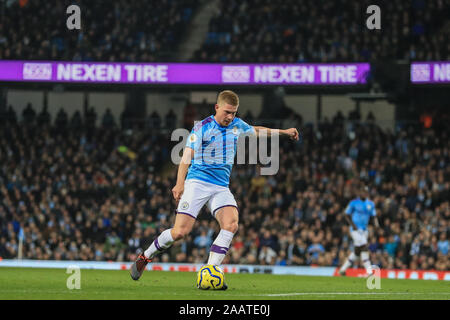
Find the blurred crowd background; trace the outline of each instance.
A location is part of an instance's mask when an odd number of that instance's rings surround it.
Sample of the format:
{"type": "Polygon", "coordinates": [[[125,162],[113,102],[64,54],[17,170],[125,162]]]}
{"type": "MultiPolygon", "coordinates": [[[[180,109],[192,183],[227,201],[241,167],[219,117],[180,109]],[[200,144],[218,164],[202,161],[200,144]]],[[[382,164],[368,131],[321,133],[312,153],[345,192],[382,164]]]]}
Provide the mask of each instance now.
{"type": "Polygon", "coordinates": [[[31,60],[99,61],[160,61],[168,58],[181,39],[199,2],[198,0],[169,0],[151,1],[129,0],[98,0],[94,1],[84,0],[55,0],[45,1],[27,0],[25,4],[20,1],[16,1],[6,7],[3,19],[0,19],[0,59],[31,60]],[[82,20],[82,31],[76,32],[67,29],[66,24],[67,15],[66,8],[75,3],[81,8],[82,20]]]}
{"type": "MultiPolygon", "coordinates": [[[[203,44],[191,57],[191,61],[202,62],[310,62],[351,61],[358,62],[377,61],[385,59],[403,59],[407,61],[450,60],[450,43],[448,39],[448,17],[450,13],[450,0],[414,0],[410,1],[398,0],[383,1],[321,0],[220,0],[216,11],[208,22],[208,32],[203,44]],[[382,30],[370,30],[365,26],[368,15],[365,8],[378,3],[382,10],[382,30]]],[[[75,0],[54,0],[46,1],[26,0],[16,1],[7,1],[0,24],[0,59],[32,60],[105,61],[137,62],[174,61],[181,41],[198,9],[209,3],[199,0],[163,0],[159,1],[121,0],[75,0]],[[82,10],[82,31],[72,32],[66,28],[66,8],[72,4],[78,4],[82,10]]]]}
{"type": "Polygon", "coordinates": [[[450,5],[448,1],[403,0],[381,1],[381,30],[369,30],[366,26],[366,20],[369,16],[364,9],[378,2],[369,0],[356,1],[346,0],[328,1],[306,0],[299,1],[293,0],[220,0],[220,11],[210,20],[208,36],[203,46],[195,54],[192,61],[239,62],[279,62],[284,63],[307,62],[342,62],[353,61],[358,62],[377,61],[389,59],[403,59],[407,61],[442,60],[450,60],[450,47],[445,22],[450,12],[450,5]]]}
{"type": "MultiPolygon", "coordinates": [[[[281,139],[280,170],[275,176],[260,176],[258,165],[234,165],[230,187],[239,205],[240,226],[224,263],[248,264],[340,266],[353,247],[344,217],[345,206],[355,197],[354,185],[362,181],[369,186],[381,227],[370,226],[369,246],[372,263],[384,268],[450,270],[449,249],[450,223],[450,152],[448,98],[444,103],[427,100],[440,94],[432,89],[415,100],[408,80],[399,74],[410,61],[450,61],[449,20],[450,0],[391,0],[387,1],[353,0],[167,0],[153,1],[131,0],[48,0],[0,0],[0,60],[45,60],[135,62],[177,62],[197,25],[206,22],[205,36],[182,62],[250,62],[254,63],[351,62],[371,62],[378,81],[385,79],[386,98],[397,104],[396,115],[417,115],[413,122],[397,121],[394,130],[383,129],[372,114],[363,120],[357,111],[344,115],[337,105],[334,119],[321,119],[315,126],[304,122],[299,114],[277,109],[270,99],[262,119],[250,114],[239,115],[251,124],[270,125],[264,121],[268,118],[281,120],[280,127],[297,127],[303,136],[298,143],[281,139]],[[73,3],[82,9],[82,30],[72,31],[66,28],[66,8],[73,3]],[[373,4],[381,4],[382,30],[368,30],[366,8],[373,4]],[[206,20],[193,23],[213,3],[217,6],[206,20]],[[422,123],[418,116],[421,108],[426,110],[422,123]]],[[[153,91],[154,87],[128,87],[126,108],[119,118],[109,111],[100,115],[93,107],[73,114],[62,108],[53,118],[46,108],[38,110],[30,104],[19,114],[5,102],[10,88],[51,92],[70,92],[70,84],[35,83],[6,84],[0,90],[0,258],[117,261],[133,261],[141,250],[145,250],[160,232],[172,226],[175,216],[175,203],[170,192],[176,181],[176,167],[172,164],[170,154],[174,143],[169,136],[177,124],[176,113],[164,111],[164,118],[155,110],[138,126],[133,126],[133,112],[145,109],[144,91],[153,91]]],[[[189,237],[158,257],[154,261],[205,263],[209,248],[219,231],[217,222],[204,209],[189,237]]],[[[194,121],[214,112],[204,108],[195,117],[188,105],[178,122],[190,130],[194,121]]],[[[328,94],[330,88],[316,88],[315,95],[328,94]]],[[[79,85],[86,94],[99,88],[79,85]]],[[[262,96],[264,88],[255,88],[262,96]]],[[[369,91],[366,86],[357,92],[369,91]]]]}
{"type": "MultiPolygon", "coordinates": [[[[339,111],[335,117],[314,127],[303,123],[301,116],[292,113],[283,125],[299,127],[303,137],[299,143],[281,139],[279,173],[272,176],[260,176],[258,165],[234,165],[230,187],[238,203],[240,215],[240,225],[225,263],[276,265],[304,265],[339,266],[352,249],[344,214],[345,207],[355,194],[353,184],[363,180],[370,188],[371,198],[375,203],[381,228],[370,227],[369,247],[372,263],[384,268],[449,270],[450,194],[450,169],[449,114],[444,112],[435,118],[431,127],[425,129],[419,122],[398,127],[394,132],[381,129],[372,117],[361,119],[353,115],[353,121],[339,111]]],[[[24,233],[23,258],[32,259],[132,261],[140,250],[145,249],[161,231],[173,225],[176,207],[170,192],[176,181],[176,167],[171,165],[170,152],[175,142],[170,142],[170,135],[159,129],[169,127],[172,122],[163,120],[155,127],[122,130],[121,122],[104,114],[100,126],[94,126],[93,114],[75,115],[71,120],[60,116],[52,120],[42,112],[37,115],[31,105],[19,116],[12,110],[1,118],[0,135],[0,258],[17,258],[19,233],[24,233]]],[[[154,261],[205,263],[209,249],[219,230],[217,223],[204,208],[192,233],[154,261]]],[[[259,121],[242,115],[250,123],[259,121]]]]}

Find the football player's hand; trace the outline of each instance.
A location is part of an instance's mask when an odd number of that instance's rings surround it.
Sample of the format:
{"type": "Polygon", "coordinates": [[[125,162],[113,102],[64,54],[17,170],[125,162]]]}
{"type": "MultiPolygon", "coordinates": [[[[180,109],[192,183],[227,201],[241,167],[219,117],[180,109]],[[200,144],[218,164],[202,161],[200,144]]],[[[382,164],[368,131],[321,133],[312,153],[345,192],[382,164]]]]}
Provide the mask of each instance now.
{"type": "Polygon", "coordinates": [[[291,140],[293,140],[298,141],[299,139],[299,134],[296,128],[285,129],[285,134],[288,135],[291,140]]]}
{"type": "Polygon", "coordinates": [[[184,184],[180,185],[176,184],[172,190],[172,192],[173,196],[177,203],[179,201],[184,191],[184,184]]]}

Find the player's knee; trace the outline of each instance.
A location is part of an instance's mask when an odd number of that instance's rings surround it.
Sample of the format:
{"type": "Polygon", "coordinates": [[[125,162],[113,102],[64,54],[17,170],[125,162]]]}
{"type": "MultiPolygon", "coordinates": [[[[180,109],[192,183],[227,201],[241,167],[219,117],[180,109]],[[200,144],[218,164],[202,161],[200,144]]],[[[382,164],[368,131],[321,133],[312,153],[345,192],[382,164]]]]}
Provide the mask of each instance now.
{"type": "Polygon", "coordinates": [[[238,221],[231,221],[227,223],[221,228],[228,231],[235,233],[238,231],[239,224],[238,226],[238,221]]]}
{"type": "Polygon", "coordinates": [[[189,231],[187,228],[173,228],[171,232],[172,238],[176,241],[184,239],[189,233],[190,229],[189,231]]]}

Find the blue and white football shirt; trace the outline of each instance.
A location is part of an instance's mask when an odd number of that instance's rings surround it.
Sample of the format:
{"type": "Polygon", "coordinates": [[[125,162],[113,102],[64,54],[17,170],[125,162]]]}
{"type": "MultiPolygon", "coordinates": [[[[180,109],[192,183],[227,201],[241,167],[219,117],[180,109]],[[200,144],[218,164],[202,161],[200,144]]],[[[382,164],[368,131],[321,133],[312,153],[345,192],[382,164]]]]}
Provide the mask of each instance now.
{"type": "Polygon", "coordinates": [[[186,179],[196,179],[217,185],[228,187],[230,175],[237,149],[237,142],[240,135],[245,134],[256,134],[254,127],[248,124],[241,119],[237,117],[227,126],[220,125],[215,119],[213,115],[196,124],[193,128],[187,140],[186,147],[194,149],[194,157],[191,162],[186,179]]]}
{"type": "MultiPolygon", "coordinates": [[[[376,211],[374,202],[368,199],[364,200],[360,199],[361,198],[356,198],[350,202],[345,211],[346,214],[351,215],[352,220],[358,229],[366,230],[370,220],[370,217],[376,216],[376,211]]],[[[352,226],[351,229],[352,231],[352,226]]]]}

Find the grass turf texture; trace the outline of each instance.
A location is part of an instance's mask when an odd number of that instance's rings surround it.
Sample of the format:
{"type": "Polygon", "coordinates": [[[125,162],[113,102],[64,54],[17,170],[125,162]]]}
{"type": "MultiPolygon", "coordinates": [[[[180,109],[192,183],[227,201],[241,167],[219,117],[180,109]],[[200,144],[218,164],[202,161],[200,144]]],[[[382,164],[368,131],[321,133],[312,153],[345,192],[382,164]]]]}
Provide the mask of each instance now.
{"type": "Polygon", "coordinates": [[[450,299],[450,287],[448,281],[381,279],[381,289],[368,290],[366,286],[366,279],[362,278],[253,274],[225,274],[226,282],[230,288],[226,291],[200,290],[196,288],[196,273],[184,272],[145,271],[140,281],[132,281],[127,271],[81,270],[81,289],[67,290],[66,283],[69,276],[64,269],[6,268],[0,268],[0,300],[31,299],[42,299],[47,300],[62,299],[66,300],[75,299],[89,300],[94,299],[120,300],[124,299],[171,300],[241,300],[274,300],[302,299],[315,300],[349,299],[366,300],[399,300],[450,299]]]}

